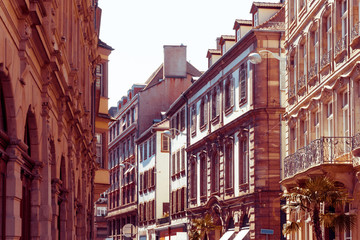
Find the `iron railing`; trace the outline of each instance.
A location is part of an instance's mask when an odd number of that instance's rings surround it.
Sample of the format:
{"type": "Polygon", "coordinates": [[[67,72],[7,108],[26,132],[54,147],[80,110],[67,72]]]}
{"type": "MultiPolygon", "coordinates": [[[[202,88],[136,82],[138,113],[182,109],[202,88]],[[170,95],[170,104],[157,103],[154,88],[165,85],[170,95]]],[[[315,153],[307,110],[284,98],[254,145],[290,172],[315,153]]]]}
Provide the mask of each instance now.
{"type": "Polygon", "coordinates": [[[360,26],[359,22],[355,24],[352,29],[351,34],[351,41],[352,41],[357,37],[360,35],[360,31],[359,30],[360,26]]]}
{"type": "Polygon", "coordinates": [[[316,76],[318,74],[318,70],[317,63],[313,62],[312,63],[308,71],[308,78],[309,80],[316,76]]]}
{"type": "Polygon", "coordinates": [[[284,160],[284,179],[295,175],[300,172],[304,171],[312,167],[323,164],[352,164],[352,158],[350,152],[352,149],[352,145],[353,141],[351,137],[323,137],[313,141],[306,146],[297,150],[294,154],[287,156],[284,160]]]}
{"type": "Polygon", "coordinates": [[[295,96],[295,86],[290,86],[288,92],[288,98],[290,99],[295,96]]]}
{"type": "Polygon", "coordinates": [[[321,67],[321,68],[325,66],[330,63],[331,57],[331,50],[327,52],[322,55],[320,63],[321,67]]]}
{"type": "Polygon", "coordinates": [[[298,93],[299,91],[299,90],[306,86],[306,77],[307,76],[303,75],[299,77],[298,80],[298,93]]]}
{"type": "Polygon", "coordinates": [[[335,48],[335,56],[339,54],[341,52],[346,49],[347,44],[346,43],[346,36],[342,38],[337,41],[335,48]]]}
{"type": "Polygon", "coordinates": [[[165,217],[157,219],[157,224],[160,224],[158,225],[168,223],[170,222],[170,217],[165,217]]]}

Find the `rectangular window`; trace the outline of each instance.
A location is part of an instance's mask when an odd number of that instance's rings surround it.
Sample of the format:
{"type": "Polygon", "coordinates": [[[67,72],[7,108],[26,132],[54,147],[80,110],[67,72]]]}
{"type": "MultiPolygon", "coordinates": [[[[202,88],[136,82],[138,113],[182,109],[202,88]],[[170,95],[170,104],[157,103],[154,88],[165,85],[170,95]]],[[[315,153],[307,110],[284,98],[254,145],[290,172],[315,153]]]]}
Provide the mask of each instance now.
{"type": "Polygon", "coordinates": [[[143,160],[143,144],[140,144],[139,150],[139,154],[140,162],[144,161],[143,160]]]}
{"type": "Polygon", "coordinates": [[[185,128],[185,108],[183,108],[180,113],[180,129],[182,132],[185,128]]]}
{"type": "Polygon", "coordinates": [[[197,115],[196,107],[196,103],[192,105],[191,110],[191,132],[194,133],[196,132],[196,113],[197,115]]]}
{"type": "Polygon", "coordinates": [[[206,196],[207,192],[207,157],[205,153],[201,153],[203,154],[200,154],[200,168],[202,172],[202,174],[200,176],[200,196],[202,197],[206,196]]]}
{"type": "Polygon", "coordinates": [[[145,161],[148,157],[148,146],[147,141],[145,141],[144,146],[144,159],[145,161]]]}
{"type": "Polygon", "coordinates": [[[174,153],[172,156],[172,175],[175,175],[176,171],[176,158],[175,160],[176,156],[174,153]]]}
{"type": "Polygon", "coordinates": [[[349,129],[349,123],[350,119],[349,114],[349,106],[348,101],[349,103],[348,96],[348,92],[343,92],[342,95],[342,110],[343,128],[343,133],[345,137],[349,137],[350,136],[349,129]]]}
{"type": "Polygon", "coordinates": [[[162,133],[161,136],[162,142],[161,147],[161,151],[164,152],[169,152],[169,137],[162,133]]]}
{"type": "Polygon", "coordinates": [[[233,173],[234,169],[233,168],[234,164],[233,159],[233,143],[230,139],[228,144],[227,142],[227,144],[225,148],[225,187],[229,189],[232,188],[233,188],[233,173]]]}
{"type": "Polygon", "coordinates": [[[328,129],[327,127],[328,132],[328,136],[331,137],[333,136],[333,106],[332,102],[329,102],[327,105],[327,121],[328,129]]]}
{"type": "Polygon", "coordinates": [[[197,190],[197,172],[196,159],[192,159],[189,161],[191,161],[190,178],[190,187],[191,187],[190,192],[190,196],[193,200],[194,199],[196,198],[197,190]]]}
{"type": "Polygon", "coordinates": [[[152,140],[153,146],[153,154],[156,154],[156,133],[153,137],[153,142],[152,140]]]}
{"type": "Polygon", "coordinates": [[[242,63],[239,70],[239,98],[240,104],[246,102],[246,95],[247,91],[246,86],[247,70],[246,63],[242,63]]]}
{"type": "Polygon", "coordinates": [[[182,148],[181,151],[181,171],[185,170],[185,148],[182,148]]]}
{"type": "Polygon", "coordinates": [[[176,156],[177,162],[176,173],[179,173],[180,171],[180,151],[177,151],[176,156]]]}
{"type": "Polygon", "coordinates": [[[233,74],[230,74],[225,81],[225,110],[227,110],[233,106],[234,94],[234,79],[232,75],[233,74]]]}

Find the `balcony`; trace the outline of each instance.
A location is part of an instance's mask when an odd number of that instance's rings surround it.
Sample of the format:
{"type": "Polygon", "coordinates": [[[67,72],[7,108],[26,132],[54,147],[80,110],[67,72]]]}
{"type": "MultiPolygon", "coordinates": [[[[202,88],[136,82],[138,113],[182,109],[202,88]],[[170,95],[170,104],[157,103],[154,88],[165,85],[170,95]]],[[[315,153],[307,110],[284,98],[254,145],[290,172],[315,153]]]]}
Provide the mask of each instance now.
{"type": "Polygon", "coordinates": [[[304,91],[305,93],[306,87],[306,77],[307,76],[303,75],[299,77],[298,80],[297,84],[298,86],[297,91],[298,95],[303,95],[304,91]]]}
{"type": "Polygon", "coordinates": [[[346,45],[347,41],[346,43],[347,38],[345,35],[344,37],[338,40],[335,46],[335,60],[338,61],[341,59],[346,52],[347,44],[346,45]]]}
{"type": "Polygon", "coordinates": [[[322,55],[320,62],[321,69],[325,68],[326,66],[330,64],[331,58],[331,50],[327,52],[322,55]]]}
{"type": "Polygon", "coordinates": [[[308,83],[310,86],[314,86],[317,80],[318,70],[317,62],[312,62],[310,67],[308,71],[308,83]]]}
{"type": "Polygon", "coordinates": [[[157,225],[159,225],[166,224],[170,222],[170,217],[165,217],[157,219],[157,225]]]}
{"type": "MultiPolygon", "coordinates": [[[[306,171],[312,168],[322,165],[333,165],[331,166],[350,165],[352,166],[353,162],[353,158],[351,153],[353,142],[354,142],[352,137],[323,137],[313,141],[308,145],[304,147],[297,150],[294,154],[287,156],[284,160],[284,179],[293,177],[298,174],[306,171]]],[[[360,139],[360,134],[359,136],[359,141],[360,139]]],[[[360,140],[359,142],[359,147],[360,145],[360,140]]]]}
{"type": "Polygon", "coordinates": [[[351,34],[351,47],[353,48],[359,43],[360,39],[360,24],[359,22],[355,24],[352,29],[351,34]]]}

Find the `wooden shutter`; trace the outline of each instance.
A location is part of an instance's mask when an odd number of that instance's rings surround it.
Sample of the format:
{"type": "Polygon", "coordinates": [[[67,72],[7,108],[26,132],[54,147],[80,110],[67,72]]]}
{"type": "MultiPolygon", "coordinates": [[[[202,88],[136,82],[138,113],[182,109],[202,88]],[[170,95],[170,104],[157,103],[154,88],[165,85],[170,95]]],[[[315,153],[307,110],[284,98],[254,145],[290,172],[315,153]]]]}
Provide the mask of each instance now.
{"type": "Polygon", "coordinates": [[[171,214],[174,214],[174,193],[172,190],[171,195],[171,214]]]}
{"type": "Polygon", "coordinates": [[[221,97],[220,99],[221,95],[220,86],[217,86],[216,89],[216,115],[217,117],[220,113],[220,109],[221,105],[219,104],[221,104],[220,100],[221,102],[221,97]]]}
{"type": "Polygon", "coordinates": [[[229,79],[230,83],[229,82],[230,86],[230,93],[229,91],[230,99],[230,105],[233,106],[234,104],[234,79],[231,73],[231,78],[229,79]]]}
{"type": "Polygon", "coordinates": [[[184,107],[181,111],[180,115],[181,121],[180,119],[181,123],[181,131],[185,129],[185,109],[184,107]]]}
{"type": "Polygon", "coordinates": [[[181,169],[182,171],[185,170],[185,148],[182,148],[181,151],[181,169]]]}
{"type": "Polygon", "coordinates": [[[205,96],[204,99],[204,124],[207,124],[208,122],[208,106],[209,100],[208,96],[205,96]]]}
{"type": "Polygon", "coordinates": [[[177,166],[176,173],[180,172],[180,151],[178,151],[177,154],[177,166]]]}
{"type": "Polygon", "coordinates": [[[152,141],[153,145],[153,154],[156,154],[156,133],[153,137],[153,143],[152,141]]]}
{"type": "Polygon", "coordinates": [[[175,160],[175,154],[173,154],[172,157],[172,175],[176,174],[175,173],[175,165],[176,167],[175,163],[176,165],[175,160]]]}
{"type": "Polygon", "coordinates": [[[240,90],[240,103],[244,102],[246,99],[246,64],[242,64],[239,71],[240,71],[239,76],[240,82],[239,86],[240,90]]]}

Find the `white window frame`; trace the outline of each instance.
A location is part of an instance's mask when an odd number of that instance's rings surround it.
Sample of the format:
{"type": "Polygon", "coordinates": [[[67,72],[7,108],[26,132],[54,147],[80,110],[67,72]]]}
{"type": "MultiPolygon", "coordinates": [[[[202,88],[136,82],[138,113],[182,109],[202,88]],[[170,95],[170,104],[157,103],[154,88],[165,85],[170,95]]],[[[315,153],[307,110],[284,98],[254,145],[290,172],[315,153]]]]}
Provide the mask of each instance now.
{"type": "Polygon", "coordinates": [[[343,0],[342,2],[341,0],[341,18],[342,34],[342,38],[343,38],[347,36],[347,15],[348,11],[347,0],[343,0]]]}

